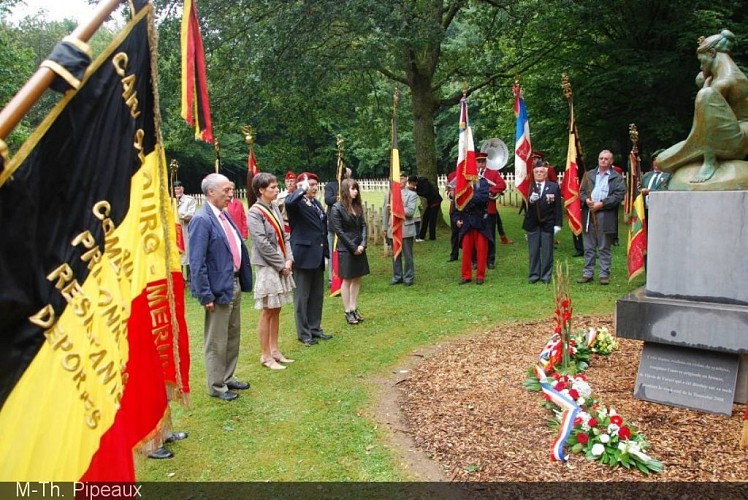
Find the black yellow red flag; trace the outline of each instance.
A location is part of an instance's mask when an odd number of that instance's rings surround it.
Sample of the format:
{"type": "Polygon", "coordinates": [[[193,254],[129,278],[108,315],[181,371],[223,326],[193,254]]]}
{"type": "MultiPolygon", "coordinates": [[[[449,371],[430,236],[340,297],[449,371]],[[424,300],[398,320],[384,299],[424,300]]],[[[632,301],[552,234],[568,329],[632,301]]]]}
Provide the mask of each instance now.
{"type": "Polygon", "coordinates": [[[166,163],[157,126],[158,99],[153,83],[154,53],[149,41],[154,39],[151,3],[136,0],[134,17],[88,68],[78,91],[69,91],[12,159],[0,176],[0,284],[0,481],[134,481],[133,449],[146,444],[156,445],[168,426],[167,395],[183,396],[188,393],[189,354],[184,317],[184,288],[175,238],[175,225],[169,202],[166,163]]]}
{"type": "Polygon", "coordinates": [[[402,250],[403,236],[403,226],[405,219],[405,215],[400,184],[400,164],[397,131],[397,117],[394,113],[392,121],[392,143],[390,173],[390,222],[392,230],[392,238],[393,260],[399,256],[402,250]]]}

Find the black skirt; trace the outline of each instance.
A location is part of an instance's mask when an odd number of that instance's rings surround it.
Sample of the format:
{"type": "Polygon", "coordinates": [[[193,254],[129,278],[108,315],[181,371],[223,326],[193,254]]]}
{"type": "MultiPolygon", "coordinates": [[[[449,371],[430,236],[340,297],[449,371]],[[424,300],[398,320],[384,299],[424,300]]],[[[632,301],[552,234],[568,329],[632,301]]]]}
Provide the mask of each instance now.
{"type": "Polygon", "coordinates": [[[339,276],[344,279],[352,279],[367,275],[370,273],[368,261],[365,250],[361,255],[357,255],[344,251],[338,251],[338,260],[339,276]]]}

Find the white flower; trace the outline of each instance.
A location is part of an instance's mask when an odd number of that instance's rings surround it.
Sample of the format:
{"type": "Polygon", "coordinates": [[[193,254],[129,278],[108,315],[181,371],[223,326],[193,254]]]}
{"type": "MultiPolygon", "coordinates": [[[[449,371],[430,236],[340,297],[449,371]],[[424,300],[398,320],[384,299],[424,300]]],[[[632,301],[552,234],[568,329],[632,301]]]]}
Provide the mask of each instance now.
{"type": "Polygon", "coordinates": [[[604,452],[606,447],[602,444],[598,443],[595,443],[591,449],[591,454],[596,457],[597,457],[601,456],[604,452]]]}
{"type": "Polygon", "coordinates": [[[609,414],[611,417],[617,415],[617,413],[615,409],[614,408],[610,408],[609,410],[609,414]]]}
{"type": "Polygon", "coordinates": [[[581,379],[577,379],[572,383],[572,388],[576,390],[581,397],[585,398],[589,398],[592,394],[592,390],[588,383],[581,379]]]}
{"type": "Polygon", "coordinates": [[[607,429],[608,433],[612,435],[617,436],[620,428],[618,425],[614,424],[609,424],[607,429]]]}
{"type": "Polygon", "coordinates": [[[581,406],[585,404],[586,400],[585,398],[581,397],[580,396],[577,400],[577,404],[581,406]]]}
{"type": "Polygon", "coordinates": [[[601,443],[606,444],[610,441],[610,436],[607,434],[601,434],[599,437],[599,441],[600,439],[601,443]]]}
{"type": "Polygon", "coordinates": [[[619,451],[626,452],[626,444],[623,442],[619,442],[617,447],[619,451]]]}

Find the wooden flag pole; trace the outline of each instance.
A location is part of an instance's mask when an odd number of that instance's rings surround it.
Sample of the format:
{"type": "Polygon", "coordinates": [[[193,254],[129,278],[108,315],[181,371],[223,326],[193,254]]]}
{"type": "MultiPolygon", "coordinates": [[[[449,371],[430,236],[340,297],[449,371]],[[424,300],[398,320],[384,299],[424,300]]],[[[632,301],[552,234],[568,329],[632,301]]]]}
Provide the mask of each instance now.
{"type": "MultiPolygon", "coordinates": [[[[54,80],[56,73],[45,67],[40,67],[17,93],[0,112],[0,140],[4,140],[14,129],[54,80]]],[[[91,19],[81,24],[72,32],[71,36],[86,43],[123,0],[105,0],[98,4],[91,19]]]]}

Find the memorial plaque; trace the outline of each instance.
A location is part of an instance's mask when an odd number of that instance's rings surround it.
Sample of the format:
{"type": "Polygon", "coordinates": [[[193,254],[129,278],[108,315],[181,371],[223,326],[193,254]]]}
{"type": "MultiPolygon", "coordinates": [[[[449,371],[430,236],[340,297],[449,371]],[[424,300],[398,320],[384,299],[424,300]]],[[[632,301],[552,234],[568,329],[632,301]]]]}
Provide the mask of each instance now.
{"type": "Polygon", "coordinates": [[[729,416],[731,415],[738,370],[739,356],[730,354],[644,342],[634,393],[635,397],[649,401],[729,416]]]}

